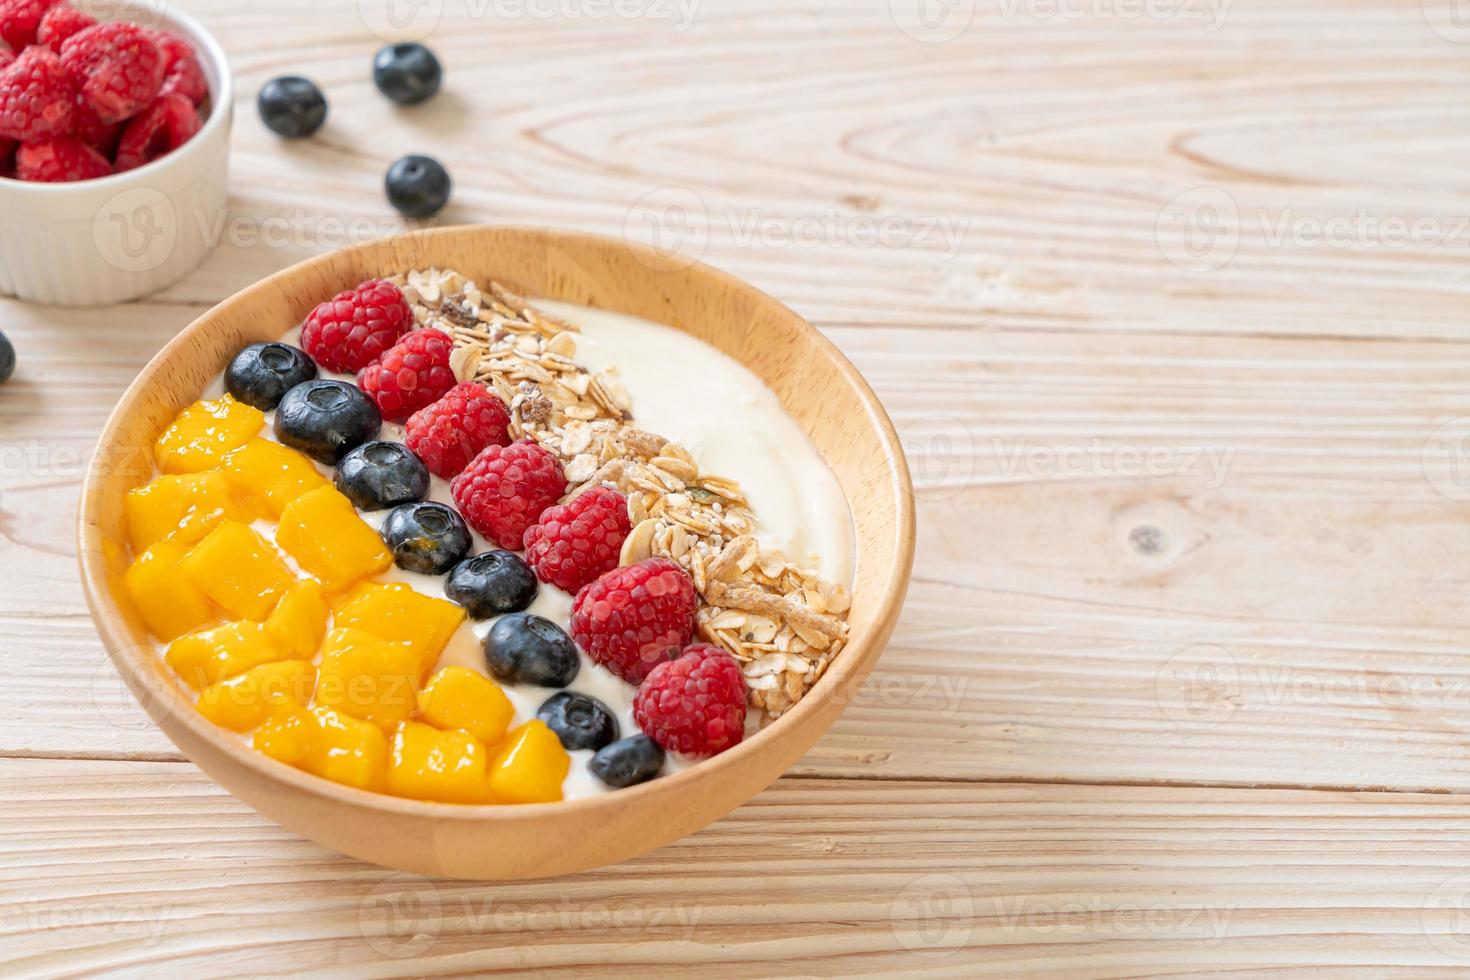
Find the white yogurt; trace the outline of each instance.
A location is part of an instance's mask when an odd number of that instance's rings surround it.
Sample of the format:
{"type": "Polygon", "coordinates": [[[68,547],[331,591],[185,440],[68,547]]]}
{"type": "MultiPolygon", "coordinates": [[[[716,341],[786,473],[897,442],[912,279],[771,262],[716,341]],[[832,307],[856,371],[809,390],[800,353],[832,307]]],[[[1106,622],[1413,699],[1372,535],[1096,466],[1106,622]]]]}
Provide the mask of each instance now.
{"type": "MultiPolygon", "coordinates": [[[[782,409],[776,396],[747,368],[711,346],[677,330],[634,317],[554,301],[536,300],[535,304],[581,328],[575,360],[589,370],[615,375],[629,391],[635,425],[685,446],[704,471],[739,481],[757,518],[757,536],[764,546],[777,548],[793,560],[818,570],[824,579],[850,586],[853,572],[854,535],[850,513],[837,482],[803,432],[782,409]]],[[[635,688],[582,654],[579,674],[567,689],[601,700],[618,720],[621,738],[640,731],[631,714],[635,688]]],[[[495,621],[467,622],[451,637],[437,666],[459,665],[486,674],[481,642],[495,621]]],[[[587,769],[593,751],[571,751],[571,766],[562,790],[568,800],[611,791],[587,769]]],[[[568,628],[573,596],[541,582],[530,612],[568,628]]],[[[500,685],[515,708],[514,726],[534,718],[540,705],[556,692],[543,687],[500,685]]],[[[402,582],[427,595],[443,599],[446,577],[409,572],[395,566],[376,578],[383,582],[402,582]]],[[[448,481],[433,476],[428,499],[453,505],[448,481]]],[[[403,426],[384,422],[379,440],[402,441],[403,426]]],[[[663,774],[687,767],[695,761],[669,754],[663,774]]],[[[362,519],[377,530],[389,511],[361,512],[362,519]]],[[[224,392],[223,372],[208,387],[202,397],[215,398],[224,392]]],[[[496,547],[473,531],[472,555],[496,547]]],[[[270,411],[260,436],[274,440],[274,413],[270,411]]],[[[257,521],[256,530],[274,541],[274,525],[257,521]]],[[[299,345],[299,326],[283,335],[282,342],[299,345]]],[[[322,371],[322,377],[352,381],[352,376],[322,371]]],[[[333,469],[317,464],[317,469],[330,479],[333,469]]]]}

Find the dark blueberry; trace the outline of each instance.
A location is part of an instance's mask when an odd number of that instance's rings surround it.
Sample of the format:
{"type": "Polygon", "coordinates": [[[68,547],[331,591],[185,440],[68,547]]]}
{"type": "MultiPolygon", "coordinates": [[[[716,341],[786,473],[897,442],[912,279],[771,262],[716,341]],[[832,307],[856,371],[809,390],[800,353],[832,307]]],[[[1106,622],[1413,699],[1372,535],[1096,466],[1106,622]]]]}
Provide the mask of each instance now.
{"type": "Polygon", "coordinates": [[[404,216],[412,218],[430,217],[442,210],[449,200],[451,189],[451,179],[441,163],[427,156],[411,155],[399,159],[389,169],[385,182],[386,194],[391,205],[404,216]]]}
{"type": "Polygon", "coordinates": [[[307,79],[295,76],[274,78],[267,82],[258,95],[257,106],[262,120],[268,129],[284,138],[300,138],[312,135],[323,126],[327,113],[327,102],[319,88],[307,79]]]}
{"type": "Polygon", "coordinates": [[[406,105],[421,103],[438,92],[442,82],[443,72],[439,61],[427,47],[418,43],[400,43],[389,45],[379,50],[373,62],[373,79],[380,92],[395,103],[406,105]]]}
{"type": "Polygon", "coordinates": [[[296,347],[281,343],[256,343],[246,347],[232,360],[225,374],[226,389],[236,399],[263,411],[274,410],[288,390],[297,385],[316,378],[318,374],[317,365],[305,352],[296,347]]]}
{"type": "Polygon", "coordinates": [[[623,788],[647,781],[658,775],[665,761],[665,751],[646,735],[641,733],[612,743],[599,750],[589,762],[590,771],[608,785],[617,788],[623,788]]]}
{"type": "Polygon", "coordinates": [[[618,723],[606,706],[597,700],[582,694],[561,691],[549,699],[538,710],[537,715],[559,738],[564,748],[569,751],[584,749],[598,750],[617,740],[619,733],[618,723]]]}
{"type": "Polygon", "coordinates": [[[0,332],[0,383],[4,383],[13,373],[16,363],[16,355],[12,343],[0,332]]]}
{"type": "Polygon", "coordinates": [[[313,380],[298,385],[289,390],[278,405],[274,425],[275,434],[282,443],[298,450],[327,465],[335,465],[352,449],[376,437],[381,427],[381,415],[375,403],[353,384],[335,380],[313,380]]]}
{"type": "Polygon", "coordinates": [[[538,592],[537,578],[525,561],[510,551],[496,550],[480,554],[460,563],[450,574],[445,589],[446,596],[466,609],[472,619],[482,620],[509,613],[523,611],[531,605],[538,592]]]}
{"type": "Polygon", "coordinates": [[[422,500],[428,492],[430,476],[424,464],[414,453],[401,443],[374,441],[360,445],[348,452],[337,465],[334,484],[359,510],[374,511],[422,500]]]}
{"type": "Polygon", "coordinates": [[[514,613],[501,618],[494,623],[482,644],[487,668],[494,677],[504,683],[524,684],[552,688],[564,688],[575,679],[580,668],[580,661],[576,646],[568,635],[553,622],[530,613],[514,613]]]}
{"type": "Polygon", "coordinates": [[[388,513],[381,530],[381,536],[394,555],[397,565],[405,570],[432,575],[443,575],[460,562],[469,551],[472,543],[469,529],[457,511],[441,502],[404,503],[388,513]]]}

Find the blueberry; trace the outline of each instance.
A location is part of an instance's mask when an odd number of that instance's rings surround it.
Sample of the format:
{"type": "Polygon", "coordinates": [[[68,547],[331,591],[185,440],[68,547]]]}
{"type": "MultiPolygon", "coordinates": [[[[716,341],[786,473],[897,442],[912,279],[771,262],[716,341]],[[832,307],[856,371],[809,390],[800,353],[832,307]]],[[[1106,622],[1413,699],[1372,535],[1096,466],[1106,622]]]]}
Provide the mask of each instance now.
{"type": "Polygon", "coordinates": [[[374,511],[422,500],[428,492],[430,477],[426,467],[414,453],[401,443],[373,441],[358,446],[347,453],[337,465],[334,484],[359,510],[374,511]]]}
{"type": "Polygon", "coordinates": [[[508,613],[523,611],[531,605],[538,592],[537,578],[526,562],[512,552],[497,550],[478,555],[461,562],[450,574],[444,591],[447,597],[465,608],[473,619],[482,620],[508,613]]]}
{"type": "Polygon", "coordinates": [[[12,344],[4,334],[0,332],[0,383],[3,383],[11,377],[16,364],[16,355],[12,344]]]}
{"type": "Polygon", "coordinates": [[[268,129],[285,138],[300,138],[312,135],[323,126],[327,113],[327,102],[321,91],[313,82],[299,76],[286,76],[269,80],[258,94],[257,107],[262,120],[268,129]]]}
{"type": "Polygon", "coordinates": [[[282,443],[298,450],[327,465],[335,465],[353,448],[376,437],[381,427],[381,415],[373,401],[353,384],[335,380],[313,380],[295,386],[288,391],[278,405],[274,425],[275,434],[282,443]]]}
{"type": "Polygon", "coordinates": [[[427,100],[439,91],[443,75],[440,62],[428,48],[418,43],[399,43],[386,46],[378,51],[373,64],[373,77],[378,90],[393,102],[404,105],[413,105],[427,100]]]}
{"type": "Polygon", "coordinates": [[[399,159],[389,169],[385,182],[386,194],[391,205],[404,216],[412,218],[426,218],[438,213],[448,202],[451,190],[451,178],[441,163],[427,156],[409,155],[399,159]]]}
{"type": "Polygon", "coordinates": [[[457,511],[443,503],[423,502],[403,504],[390,511],[381,529],[381,536],[394,555],[397,565],[405,570],[432,575],[444,574],[460,562],[468,552],[472,544],[469,529],[457,511]]]}
{"type": "Polygon", "coordinates": [[[568,635],[553,622],[530,613],[517,613],[503,616],[493,624],[483,643],[484,655],[488,671],[503,683],[524,684],[552,688],[564,688],[576,678],[580,668],[580,661],[576,646],[568,635]]]}
{"type": "Polygon", "coordinates": [[[619,733],[618,723],[604,703],[582,694],[561,692],[548,699],[538,710],[537,715],[558,737],[567,751],[586,749],[598,750],[617,740],[619,733]]]}
{"type": "Polygon", "coordinates": [[[274,410],[288,390],[296,385],[317,378],[318,366],[305,352],[296,347],[281,343],[256,343],[246,347],[232,360],[225,374],[226,389],[236,399],[263,411],[274,410]]]}
{"type": "Polygon", "coordinates": [[[646,735],[641,733],[612,743],[599,750],[589,762],[590,771],[608,785],[617,788],[623,788],[647,781],[658,775],[665,761],[665,751],[646,735]]]}

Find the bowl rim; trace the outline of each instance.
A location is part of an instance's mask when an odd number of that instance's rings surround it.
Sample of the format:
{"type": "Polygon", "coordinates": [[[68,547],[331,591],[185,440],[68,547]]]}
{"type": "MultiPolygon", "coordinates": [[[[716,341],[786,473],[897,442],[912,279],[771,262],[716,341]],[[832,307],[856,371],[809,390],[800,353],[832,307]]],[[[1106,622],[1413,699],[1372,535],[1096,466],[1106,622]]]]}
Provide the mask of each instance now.
{"type": "MultiPolygon", "coordinates": [[[[97,190],[110,190],[126,182],[157,175],[172,165],[193,155],[221,127],[227,125],[234,108],[234,79],[225,51],[214,36],[195,18],[172,5],[154,0],[118,0],[112,6],[117,10],[143,10],[158,16],[159,27],[170,26],[184,29],[198,48],[197,54],[206,56],[216,69],[219,78],[218,91],[210,91],[210,112],[199,131],[176,150],[135,169],[83,181],[60,183],[33,182],[0,177],[0,191],[17,195],[30,194],[38,198],[97,190]]],[[[124,16],[114,20],[128,20],[124,16]]]]}
{"type": "Polygon", "coordinates": [[[181,330],[146,364],[118,400],[103,429],[83,483],[77,537],[82,583],[92,618],[107,653],[132,687],[139,684],[168,702],[158,707],[220,752],[275,782],[328,801],[400,816],[476,822],[517,821],[542,815],[588,816],[610,808],[678,794],[703,780],[716,780],[774,742],[808,715],[822,711],[839,691],[850,690],[865,677],[887,640],[882,624],[896,621],[908,586],[915,545],[914,499],[908,466],[892,421],[872,388],[836,345],[799,314],[749,283],[701,261],[680,265],[679,275],[691,272],[756,294],[791,316],[799,332],[819,349],[857,393],[885,451],[888,473],[897,501],[894,553],[869,559],[888,568],[880,597],[872,610],[870,634],[852,638],[804,698],[760,731],[720,754],[673,773],[627,788],[572,800],[530,804],[459,804],[413,800],[346,786],[302,771],[254,750],[241,737],[203,718],[177,682],[169,682],[159,691],[135,652],[141,649],[132,636],[107,585],[103,538],[96,518],[101,461],[124,419],[143,397],[151,379],[233,304],[258,291],[268,291],[308,270],[333,265],[344,254],[380,249],[388,242],[405,243],[476,233],[518,234],[578,242],[591,247],[626,249],[655,268],[668,265],[666,257],[651,247],[608,236],[541,226],[458,225],[404,233],[323,253],[276,272],[214,305],[181,330]]]}

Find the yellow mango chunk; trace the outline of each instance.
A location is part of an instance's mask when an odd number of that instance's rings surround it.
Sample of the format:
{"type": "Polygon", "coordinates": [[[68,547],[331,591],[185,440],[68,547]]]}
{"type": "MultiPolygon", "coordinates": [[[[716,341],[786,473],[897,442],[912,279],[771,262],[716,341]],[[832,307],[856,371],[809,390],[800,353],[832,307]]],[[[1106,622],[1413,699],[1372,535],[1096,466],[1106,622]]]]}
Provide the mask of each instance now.
{"type": "Polygon", "coordinates": [[[235,494],[258,517],[278,520],[283,510],[292,500],[327,483],[310,459],[297,451],[281,444],[264,438],[255,438],[227,456],[221,468],[235,494]]]}
{"type": "Polygon", "coordinates": [[[387,640],[408,645],[414,649],[419,659],[419,678],[421,682],[433,670],[441,653],[455,631],[466,619],[464,608],[450,601],[425,595],[402,583],[368,583],[354,590],[336,606],[334,624],[363,630],[387,640]]]}
{"type": "Polygon", "coordinates": [[[247,515],[234,498],[224,475],[216,470],[196,473],[160,476],[147,485],[130,491],[125,498],[125,512],[130,542],[136,555],[166,537],[188,544],[196,543],[223,518],[240,519],[247,515]]]}
{"type": "Polygon", "coordinates": [[[532,803],[555,802],[563,799],[563,784],[570,767],[570,759],[557,736],[540,719],[534,719],[511,731],[496,751],[489,764],[489,788],[494,801],[502,803],[532,803]]]}
{"type": "Polygon", "coordinates": [[[276,536],[277,543],[309,573],[319,579],[328,591],[338,592],[368,576],[383,571],[392,563],[392,556],[376,532],[358,516],[350,501],[328,484],[308,492],[290,502],[283,510],[276,536]]]}
{"type": "Polygon", "coordinates": [[[416,709],[419,678],[417,655],[411,648],[356,629],[336,628],[329,633],[323,648],[314,704],[339,710],[345,714],[371,721],[386,731],[391,731],[401,722],[410,718],[416,709]]]}
{"type": "Polygon", "coordinates": [[[514,714],[514,707],[498,685],[493,681],[470,669],[457,666],[448,666],[437,672],[424,687],[418,700],[422,721],[439,729],[464,731],[487,745],[493,745],[503,737],[514,714]]]}
{"type": "Polygon", "coordinates": [[[217,399],[197,402],[183,410],[157,440],[154,447],[154,455],[160,470],[168,474],[196,472],[217,467],[229,452],[242,446],[259,432],[265,422],[263,412],[226,394],[217,399]]]}
{"type": "Polygon", "coordinates": [[[295,576],[279,552],[253,529],[239,522],[226,520],[217,525],[180,561],[180,568],[190,581],[233,616],[254,620],[263,620],[295,581],[295,576]]]}
{"type": "Polygon", "coordinates": [[[186,544],[170,539],[159,541],[136,558],[124,575],[124,586],[151,633],[160,640],[169,641],[204,626],[217,617],[214,608],[204,593],[180,573],[179,564],[188,551],[186,544]]]}
{"type": "Polygon", "coordinates": [[[305,712],[267,721],[253,735],[254,747],[265,754],[328,780],[361,789],[381,791],[385,782],[389,749],[387,736],[372,724],[328,708],[314,707],[305,712]]]}
{"type": "Polygon", "coordinates": [[[297,658],[271,641],[260,623],[239,621],[182,636],[170,643],[165,654],[166,661],[183,680],[197,691],[263,664],[297,658]]]}
{"type": "Polygon", "coordinates": [[[387,781],[388,792],[396,796],[429,801],[469,804],[490,802],[486,778],[488,751],[477,739],[461,731],[443,731],[425,724],[406,722],[398,728],[391,743],[387,781]]]}
{"type": "Polygon", "coordinates": [[[197,700],[198,711],[214,723],[237,732],[250,731],[271,718],[297,713],[309,700],[315,683],[315,668],[305,660],[290,660],[260,665],[203,690],[197,700]]]}
{"type": "Polygon", "coordinates": [[[315,655],[325,635],[329,608],[322,585],[313,579],[300,579],[281,598],[264,623],[265,629],[273,641],[297,655],[308,658],[315,655]]]}

